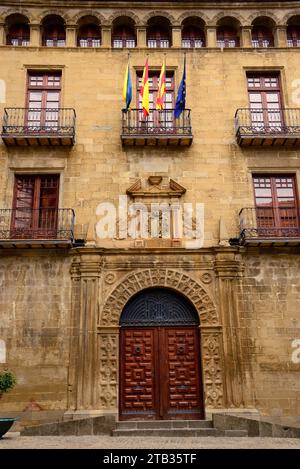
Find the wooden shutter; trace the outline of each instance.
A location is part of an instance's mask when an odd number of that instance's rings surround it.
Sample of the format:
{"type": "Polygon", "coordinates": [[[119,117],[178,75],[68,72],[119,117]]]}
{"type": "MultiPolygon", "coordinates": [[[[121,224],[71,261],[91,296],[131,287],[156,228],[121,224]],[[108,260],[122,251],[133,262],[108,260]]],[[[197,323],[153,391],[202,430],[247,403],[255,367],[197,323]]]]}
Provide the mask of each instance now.
{"type": "Polygon", "coordinates": [[[15,190],[13,204],[12,231],[15,237],[44,237],[47,229],[47,234],[52,233],[56,228],[59,188],[59,175],[17,175],[15,178],[15,190]]]}
{"type": "Polygon", "coordinates": [[[296,234],[294,228],[299,228],[299,213],[295,179],[294,175],[275,175],[277,176],[268,175],[264,176],[260,175],[254,175],[253,179],[256,209],[257,223],[260,234],[266,234],[272,236],[285,236],[290,237],[296,234]]]}
{"type": "Polygon", "coordinates": [[[44,128],[46,130],[55,130],[58,125],[61,90],[61,72],[30,72],[28,77],[27,100],[27,106],[28,110],[26,116],[26,123],[32,130],[44,128]]]}

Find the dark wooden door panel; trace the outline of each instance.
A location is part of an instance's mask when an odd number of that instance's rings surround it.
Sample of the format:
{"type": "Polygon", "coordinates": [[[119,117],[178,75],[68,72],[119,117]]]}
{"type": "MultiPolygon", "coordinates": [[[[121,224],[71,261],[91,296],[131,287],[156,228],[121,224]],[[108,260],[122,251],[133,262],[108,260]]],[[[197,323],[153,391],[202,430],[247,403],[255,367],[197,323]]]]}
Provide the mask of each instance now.
{"type": "Polygon", "coordinates": [[[141,329],[137,328],[130,329],[126,328],[121,331],[121,344],[120,351],[121,355],[120,402],[120,420],[135,419],[156,419],[158,407],[156,394],[156,377],[155,373],[156,365],[156,359],[155,355],[157,348],[157,335],[154,328],[141,329]]]}
{"type": "Polygon", "coordinates": [[[120,350],[121,359],[120,376],[120,420],[137,419],[200,419],[204,417],[202,395],[202,389],[200,365],[200,353],[199,332],[197,326],[189,327],[163,327],[125,328],[121,329],[120,350]]]}
{"type": "Polygon", "coordinates": [[[164,384],[165,388],[162,394],[164,414],[164,419],[180,419],[203,418],[203,414],[202,395],[200,383],[201,376],[199,358],[199,334],[197,328],[193,327],[188,328],[165,328],[161,329],[162,340],[160,340],[164,347],[164,356],[167,358],[162,362],[164,365],[162,380],[164,384]]]}

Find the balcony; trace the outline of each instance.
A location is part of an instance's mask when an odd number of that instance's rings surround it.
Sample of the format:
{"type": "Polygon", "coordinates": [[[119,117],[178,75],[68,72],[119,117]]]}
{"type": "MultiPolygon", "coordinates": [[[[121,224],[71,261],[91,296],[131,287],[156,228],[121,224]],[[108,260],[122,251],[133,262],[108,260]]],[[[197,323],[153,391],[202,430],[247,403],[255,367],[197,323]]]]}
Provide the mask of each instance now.
{"type": "Polygon", "coordinates": [[[299,208],[289,205],[277,207],[273,206],[244,208],[239,213],[240,223],[240,244],[244,245],[259,246],[296,246],[300,245],[300,213],[299,208]]]}
{"type": "Polygon", "coordinates": [[[53,247],[66,248],[73,246],[74,242],[74,230],[75,214],[73,209],[54,209],[50,208],[40,209],[35,209],[20,208],[16,209],[0,209],[0,248],[4,249],[37,247],[38,248],[49,248],[53,247]]]}
{"type": "Polygon", "coordinates": [[[5,108],[4,112],[2,132],[1,136],[4,143],[8,146],[70,146],[74,145],[75,139],[75,127],[76,117],[75,110],[70,108],[48,109],[50,108],[5,108]]]}
{"type": "Polygon", "coordinates": [[[141,109],[132,109],[126,112],[122,109],[122,129],[121,138],[123,146],[190,146],[192,142],[193,138],[191,126],[190,109],[185,109],[178,119],[174,118],[174,109],[162,110],[150,110],[149,116],[145,119],[141,109]]]}
{"type": "Polygon", "coordinates": [[[300,108],[270,109],[247,109],[245,108],[236,110],[235,119],[235,126],[237,143],[243,147],[248,147],[252,146],[259,147],[269,147],[273,146],[284,147],[298,147],[300,144],[300,108]]]}

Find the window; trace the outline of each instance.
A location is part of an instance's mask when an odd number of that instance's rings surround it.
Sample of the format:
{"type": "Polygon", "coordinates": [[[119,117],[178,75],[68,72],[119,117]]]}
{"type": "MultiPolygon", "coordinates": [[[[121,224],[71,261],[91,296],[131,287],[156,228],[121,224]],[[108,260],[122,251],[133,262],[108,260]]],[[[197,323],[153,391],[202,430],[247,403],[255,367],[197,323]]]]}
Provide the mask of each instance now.
{"type": "Polygon", "coordinates": [[[261,26],[257,25],[259,26],[253,26],[252,33],[252,46],[255,48],[261,48],[274,47],[274,40],[272,32],[268,27],[261,26]]]}
{"type": "Polygon", "coordinates": [[[182,34],[182,47],[185,48],[200,48],[205,46],[205,43],[204,30],[199,27],[192,25],[187,25],[183,27],[182,34]]]}
{"type": "Polygon", "coordinates": [[[299,216],[298,203],[296,193],[295,177],[292,175],[268,175],[266,176],[254,175],[253,178],[258,234],[261,236],[280,236],[288,237],[299,236],[299,216]]]}
{"type": "Polygon", "coordinates": [[[66,40],[66,36],[64,20],[60,17],[56,15],[48,15],[43,21],[42,25],[43,29],[43,37],[42,42],[43,46],[50,47],[61,47],[65,46],[66,40]]]}
{"type": "Polygon", "coordinates": [[[135,31],[133,26],[124,24],[120,24],[122,25],[114,25],[112,39],[112,44],[113,48],[133,48],[136,46],[135,31]]]}
{"type": "Polygon", "coordinates": [[[28,76],[27,103],[26,125],[30,131],[38,130],[37,131],[43,130],[49,132],[58,130],[61,83],[61,76],[60,72],[31,72],[28,76]]]}
{"type": "Polygon", "coordinates": [[[287,36],[288,46],[291,47],[300,47],[300,26],[295,25],[291,25],[287,27],[287,36]]]}
{"type": "Polygon", "coordinates": [[[283,119],[281,97],[279,76],[278,74],[274,75],[269,74],[263,75],[249,75],[247,77],[249,98],[251,113],[251,118],[252,126],[256,132],[269,132],[269,133],[281,131],[283,124],[283,119]]]}
{"type": "Polygon", "coordinates": [[[30,36],[30,32],[29,25],[27,24],[15,24],[9,27],[9,31],[7,37],[7,43],[8,45],[19,46],[28,46],[29,44],[30,36]]]}
{"type": "Polygon", "coordinates": [[[140,93],[140,89],[142,82],[142,73],[138,74],[137,84],[138,82],[137,97],[138,106],[140,110],[139,122],[142,127],[144,123],[147,125],[148,131],[152,128],[153,132],[166,131],[171,131],[174,127],[173,119],[174,97],[174,72],[167,72],[166,77],[166,90],[164,104],[164,111],[156,111],[156,100],[159,82],[160,71],[153,72],[149,71],[149,93],[150,113],[145,122],[141,108],[142,110],[142,99],[140,93]]]}
{"type": "Polygon", "coordinates": [[[11,229],[13,238],[42,238],[55,237],[57,226],[58,205],[59,185],[59,175],[15,175],[15,181],[12,223],[11,229]]]}
{"type": "Polygon", "coordinates": [[[239,39],[238,34],[235,28],[227,26],[219,26],[217,30],[217,46],[223,48],[230,48],[239,47],[239,39]]]}
{"type": "Polygon", "coordinates": [[[100,28],[95,24],[88,24],[80,27],[78,35],[78,40],[77,42],[79,47],[100,47],[101,43],[100,28]]]}

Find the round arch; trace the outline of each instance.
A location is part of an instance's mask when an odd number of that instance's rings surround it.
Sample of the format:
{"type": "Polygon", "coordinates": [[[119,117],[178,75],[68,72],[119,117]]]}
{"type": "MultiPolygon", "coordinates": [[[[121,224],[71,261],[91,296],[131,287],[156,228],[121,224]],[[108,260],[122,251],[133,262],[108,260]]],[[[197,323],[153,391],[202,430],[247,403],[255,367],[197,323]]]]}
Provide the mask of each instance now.
{"type": "Polygon", "coordinates": [[[123,309],[129,300],[137,293],[147,288],[156,287],[167,288],[180,293],[190,301],[197,312],[201,326],[209,325],[214,326],[219,324],[219,320],[215,304],[201,284],[190,276],[185,273],[170,269],[147,269],[128,274],[110,293],[104,304],[99,320],[99,326],[113,326],[118,327],[123,309]]]}
{"type": "Polygon", "coordinates": [[[122,17],[127,17],[132,19],[136,26],[137,25],[140,23],[140,18],[130,10],[117,10],[119,11],[115,11],[109,18],[108,21],[111,25],[117,18],[122,17]]]}
{"type": "Polygon", "coordinates": [[[199,326],[199,318],[195,309],[191,302],[184,296],[180,293],[169,288],[153,287],[142,290],[129,299],[122,312],[120,318],[120,327],[127,327],[166,326],[199,326]]]}
{"type": "Polygon", "coordinates": [[[169,20],[171,26],[175,24],[175,20],[173,16],[167,12],[163,11],[152,11],[145,15],[143,19],[144,24],[147,24],[149,20],[153,18],[154,17],[163,17],[169,20]]]}

